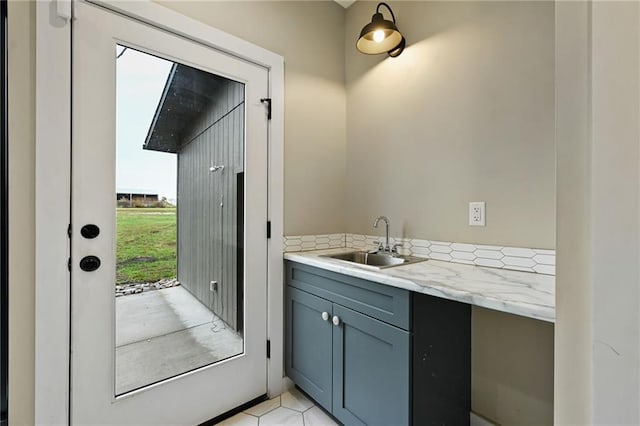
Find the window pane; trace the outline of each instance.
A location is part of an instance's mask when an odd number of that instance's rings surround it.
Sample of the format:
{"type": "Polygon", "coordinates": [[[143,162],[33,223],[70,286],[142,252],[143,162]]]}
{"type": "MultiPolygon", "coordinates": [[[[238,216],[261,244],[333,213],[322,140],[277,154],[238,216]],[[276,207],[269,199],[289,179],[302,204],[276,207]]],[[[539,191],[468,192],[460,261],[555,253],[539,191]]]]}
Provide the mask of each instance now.
{"type": "Polygon", "coordinates": [[[117,87],[116,242],[117,264],[115,289],[116,365],[115,394],[119,395],[243,353],[243,310],[244,148],[244,84],[119,45],[116,49],[117,63],[117,87]]]}

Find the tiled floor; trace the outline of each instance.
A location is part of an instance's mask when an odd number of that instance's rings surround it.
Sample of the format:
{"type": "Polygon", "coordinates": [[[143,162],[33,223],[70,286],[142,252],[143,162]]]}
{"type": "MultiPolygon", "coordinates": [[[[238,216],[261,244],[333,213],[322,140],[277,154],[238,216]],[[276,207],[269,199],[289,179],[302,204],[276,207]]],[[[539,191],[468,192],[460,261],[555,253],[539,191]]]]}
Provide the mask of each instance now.
{"type": "Polygon", "coordinates": [[[280,396],[256,405],[218,424],[222,426],[278,426],[282,425],[293,426],[333,426],[338,424],[326,414],[310,400],[304,396],[301,392],[296,389],[291,389],[280,396]]]}

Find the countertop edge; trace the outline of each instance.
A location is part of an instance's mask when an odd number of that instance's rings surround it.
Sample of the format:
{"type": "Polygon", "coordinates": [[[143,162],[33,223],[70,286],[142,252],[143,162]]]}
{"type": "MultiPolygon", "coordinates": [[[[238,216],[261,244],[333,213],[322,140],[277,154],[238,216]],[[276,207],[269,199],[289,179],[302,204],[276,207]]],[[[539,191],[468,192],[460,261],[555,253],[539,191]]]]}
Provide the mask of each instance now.
{"type": "MultiPolygon", "coordinates": [[[[457,288],[456,284],[442,279],[438,281],[427,279],[419,282],[400,276],[394,276],[394,270],[401,268],[409,268],[414,265],[401,266],[378,271],[366,269],[321,256],[325,253],[347,251],[354,249],[335,249],[325,250],[284,253],[284,259],[355,277],[372,281],[382,284],[456,301],[511,314],[526,317],[551,323],[555,323],[555,307],[534,303],[502,299],[484,294],[474,293],[462,288],[457,288]]],[[[472,272],[489,269],[493,275],[497,276],[504,270],[467,265],[456,264],[455,269],[472,272]]],[[[516,276],[520,275],[525,278],[532,278],[533,273],[509,271],[508,275],[516,276]]],[[[426,265],[441,266],[448,263],[432,260],[428,260],[426,265]]]]}

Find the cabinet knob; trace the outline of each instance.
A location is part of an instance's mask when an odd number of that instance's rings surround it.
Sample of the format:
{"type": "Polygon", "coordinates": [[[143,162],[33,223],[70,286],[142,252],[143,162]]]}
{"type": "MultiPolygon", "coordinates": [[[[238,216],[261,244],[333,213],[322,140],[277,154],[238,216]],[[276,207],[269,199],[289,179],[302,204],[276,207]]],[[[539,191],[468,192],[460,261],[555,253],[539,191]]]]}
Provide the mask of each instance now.
{"type": "Polygon", "coordinates": [[[329,320],[330,316],[328,312],[322,312],[321,316],[324,321],[325,321],[329,320]]]}
{"type": "Polygon", "coordinates": [[[337,316],[333,316],[332,321],[335,326],[339,326],[341,321],[340,322],[340,318],[337,316]]]}

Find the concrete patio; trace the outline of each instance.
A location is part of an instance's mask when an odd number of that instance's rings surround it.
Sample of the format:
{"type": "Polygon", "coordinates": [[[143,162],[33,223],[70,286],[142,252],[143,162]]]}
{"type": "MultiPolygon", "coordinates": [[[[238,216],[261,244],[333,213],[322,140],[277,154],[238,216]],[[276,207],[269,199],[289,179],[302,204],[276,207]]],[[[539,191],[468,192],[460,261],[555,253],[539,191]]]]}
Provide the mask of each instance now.
{"type": "Polygon", "coordinates": [[[181,286],[152,291],[116,298],[116,396],[224,359],[242,353],[243,349],[243,339],[181,286]]]}

